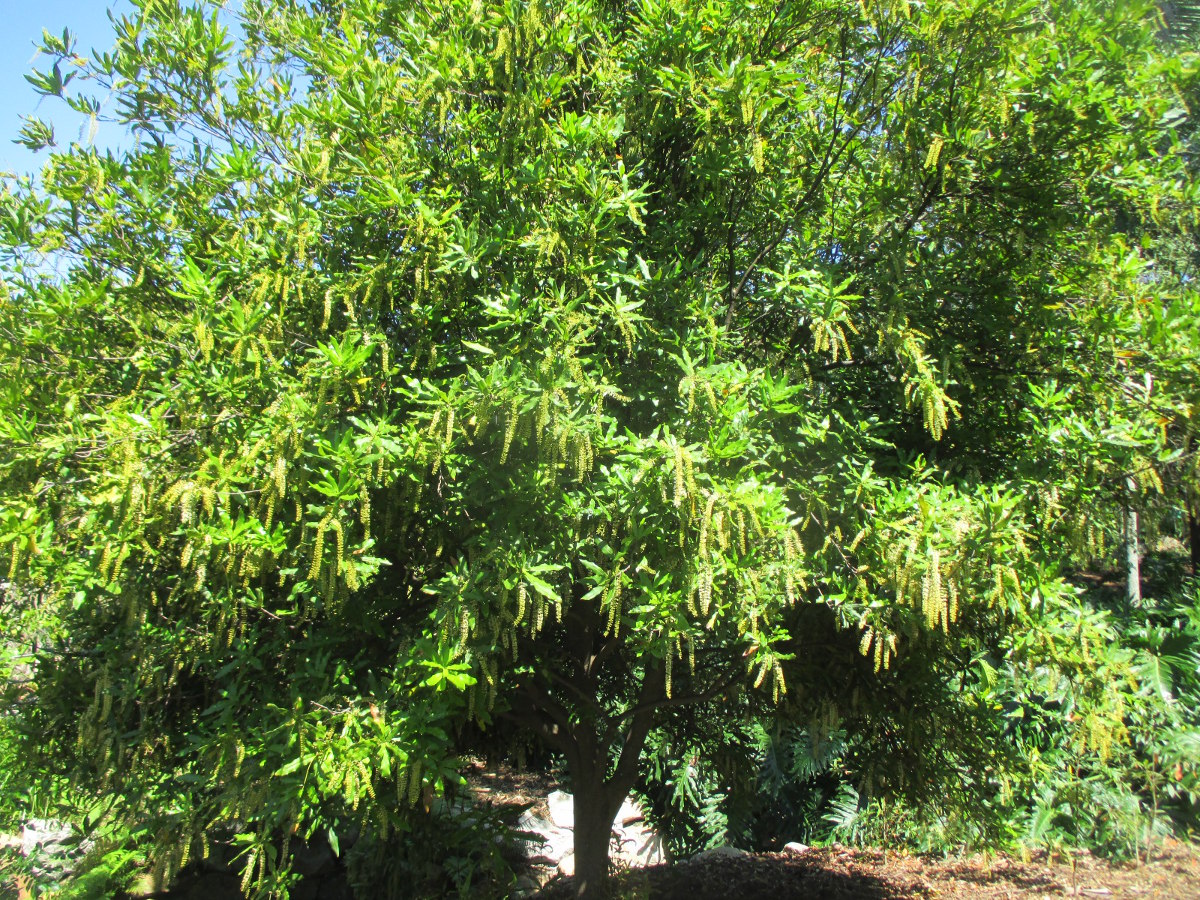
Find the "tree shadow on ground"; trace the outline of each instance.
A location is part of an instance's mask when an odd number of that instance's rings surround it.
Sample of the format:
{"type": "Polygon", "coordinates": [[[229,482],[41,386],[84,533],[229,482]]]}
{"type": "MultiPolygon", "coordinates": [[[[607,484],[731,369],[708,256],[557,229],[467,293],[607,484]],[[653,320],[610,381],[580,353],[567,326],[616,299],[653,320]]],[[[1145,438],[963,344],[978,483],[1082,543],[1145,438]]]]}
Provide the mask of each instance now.
{"type": "MultiPolygon", "coordinates": [[[[753,900],[759,898],[774,900],[924,900],[932,895],[921,882],[878,877],[872,874],[831,869],[818,860],[776,855],[756,855],[718,858],[628,870],[613,877],[609,895],[620,900],[753,900]]],[[[573,895],[570,879],[562,879],[549,885],[537,895],[538,900],[565,900],[573,895]]]]}

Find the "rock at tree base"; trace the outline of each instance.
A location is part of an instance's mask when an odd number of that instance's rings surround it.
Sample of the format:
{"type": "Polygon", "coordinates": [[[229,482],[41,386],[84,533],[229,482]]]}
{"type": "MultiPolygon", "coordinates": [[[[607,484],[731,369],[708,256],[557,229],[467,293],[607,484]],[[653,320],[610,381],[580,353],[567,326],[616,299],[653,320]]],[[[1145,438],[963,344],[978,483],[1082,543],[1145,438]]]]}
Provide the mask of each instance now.
{"type": "Polygon", "coordinates": [[[574,824],[573,805],[573,796],[560,790],[556,790],[547,795],[547,803],[550,819],[557,828],[568,829],[573,829],[574,824]]]}
{"type": "MultiPolygon", "coordinates": [[[[525,844],[527,858],[533,867],[531,872],[519,879],[515,894],[519,896],[533,893],[554,876],[570,877],[574,875],[573,795],[562,791],[553,791],[547,798],[549,819],[527,812],[518,821],[518,829],[529,834],[525,844]]],[[[627,797],[618,812],[613,825],[610,847],[610,859],[617,867],[638,868],[667,862],[662,837],[646,825],[644,812],[633,799],[627,797]]]]}

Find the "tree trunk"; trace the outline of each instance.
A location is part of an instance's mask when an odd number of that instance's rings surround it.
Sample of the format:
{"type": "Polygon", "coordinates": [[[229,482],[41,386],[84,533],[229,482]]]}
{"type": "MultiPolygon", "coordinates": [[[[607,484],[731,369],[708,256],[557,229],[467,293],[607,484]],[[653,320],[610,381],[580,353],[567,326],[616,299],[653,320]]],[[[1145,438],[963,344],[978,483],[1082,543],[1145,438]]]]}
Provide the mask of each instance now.
{"type": "Polygon", "coordinates": [[[1200,504],[1189,504],[1187,508],[1191,565],[1193,576],[1200,577],[1200,508],[1200,504]]]}
{"type": "MultiPolygon", "coordinates": [[[[595,704],[600,715],[574,722],[565,705],[556,700],[546,685],[529,680],[513,701],[526,707],[514,717],[564,752],[573,792],[574,888],[577,897],[593,898],[605,896],[613,821],[637,778],[640,756],[665,691],[661,667],[652,662],[646,667],[633,707],[621,714],[607,714],[595,704]]],[[[571,607],[581,627],[575,629],[573,649],[582,665],[573,680],[563,679],[581,698],[598,695],[594,668],[605,655],[604,648],[596,649],[599,614],[585,615],[587,604],[580,602],[571,607]],[[580,635],[592,634],[593,641],[584,640],[580,635]]]]}
{"type": "MultiPolygon", "coordinates": [[[[1141,603],[1139,530],[1138,515],[1131,501],[1126,509],[1125,534],[1126,578],[1126,595],[1127,609],[1132,609],[1141,603]]],[[[1134,487],[1132,479],[1127,479],[1127,486],[1132,494],[1134,487]]]]}
{"type": "Polygon", "coordinates": [[[574,800],[574,884],[577,897],[594,898],[603,896],[609,868],[609,853],[612,828],[622,797],[614,800],[615,786],[604,783],[602,771],[596,770],[583,780],[573,774],[574,800]]]}
{"type": "MultiPolygon", "coordinates": [[[[633,713],[614,767],[607,746],[607,741],[598,734],[578,735],[567,754],[574,794],[574,850],[575,866],[574,883],[576,896],[590,898],[605,896],[609,865],[609,852],[613,824],[621,805],[636,781],[640,756],[654,717],[653,706],[647,706],[633,713]]],[[[644,702],[657,696],[661,689],[655,669],[646,676],[639,697],[644,702]]]]}
{"type": "Polygon", "coordinates": [[[1140,605],[1141,599],[1139,538],[1138,534],[1139,528],[1137,511],[1129,507],[1126,518],[1126,595],[1127,605],[1131,608],[1140,605]]]}

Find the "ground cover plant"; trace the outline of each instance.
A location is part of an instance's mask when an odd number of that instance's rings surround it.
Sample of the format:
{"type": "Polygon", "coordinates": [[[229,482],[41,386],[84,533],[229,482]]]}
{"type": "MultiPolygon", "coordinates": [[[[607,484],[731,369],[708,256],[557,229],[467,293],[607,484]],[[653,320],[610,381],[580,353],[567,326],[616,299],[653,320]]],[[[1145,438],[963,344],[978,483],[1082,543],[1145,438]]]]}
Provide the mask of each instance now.
{"type": "Polygon", "coordinates": [[[1014,791],[1025,801],[1056,758],[1087,761],[1038,806],[1035,828],[1070,835],[1070,816],[1106,791],[1195,814],[1195,724],[1176,695],[1171,631],[1195,605],[1156,609],[1135,642],[1116,640],[1117,612],[1085,603],[1064,575],[1101,553],[1097,542],[1136,507],[1166,519],[1193,491],[1200,305],[1186,266],[1195,212],[1188,116],[1197,86],[1194,56],[1164,39],[1157,8],[1137,1],[805,0],[790,3],[245,0],[236,4],[143,0],[114,20],[114,47],[89,51],[48,32],[34,88],[88,118],[111,117],[131,129],[132,148],[118,153],[60,141],[48,123],[29,118],[21,140],[48,153],[38,183],[9,179],[0,195],[0,544],[9,559],[2,614],[32,678],[13,718],[31,739],[14,761],[146,853],[163,882],[223,835],[234,841],[246,893],[287,893],[293,840],[401,833],[457,779],[459,754],[523,734],[562,758],[576,801],[576,892],[603,889],[611,821],[627,792],[687,763],[722,791],[746,777],[774,723],[803,726],[810,757],[836,739],[860,807],[898,801],[984,840],[1002,840],[1014,791]],[[745,752],[721,753],[712,736],[739,733],[745,752]]]}

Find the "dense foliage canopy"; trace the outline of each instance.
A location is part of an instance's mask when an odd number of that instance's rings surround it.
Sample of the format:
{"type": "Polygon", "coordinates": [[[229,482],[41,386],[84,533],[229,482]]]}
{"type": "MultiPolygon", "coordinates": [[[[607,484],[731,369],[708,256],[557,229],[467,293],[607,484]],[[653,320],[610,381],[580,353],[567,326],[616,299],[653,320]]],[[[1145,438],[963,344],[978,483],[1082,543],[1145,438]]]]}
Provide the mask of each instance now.
{"type": "MultiPolygon", "coordinates": [[[[236,4],[143,0],[116,22],[116,47],[83,60],[68,36],[47,35],[38,91],[131,128],[130,150],[57,145],[50,125],[30,118],[22,139],[51,151],[38,184],[9,180],[0,198],[0,543],[11,560],[4,602],[10,630],[36,666],[24,714],[40,751],[29,758],[152,837],[167,872],[220,832],[243,836],[246,889],[281,888],[292,833],[404,826],[413,805],[452,782],[461,749],[530,731],[565,758],[579,803],[576,861],[584,884],[603,876],[611,816],[636,779],[646,742],[768,713],[809,724],[815,740],[851,732],[865,794],[931,793],[962,811],[1005,792],[1012,768],[989,687],[1003,659],[1021,668],[1030,704],[1050,695],[1076,749],[1104,756],[1129,743],[1152,657],[1111,645],[1105,613],[1082,615],[1062,566],[1095,550],[1109,516],[1140,494],[1194,482],[1198,298],[1161,249],[1190,240],[1195,198],[1181,128],[1197,72],[1190,55],[1163,46],[1151,4],[1102,0],[802,0],[769,4],[650,0],[444,0],[249,0],[236,4]]],[[[1172,766],[1182,753],[1156,747],[1155,766],[1172,766]]]]}

